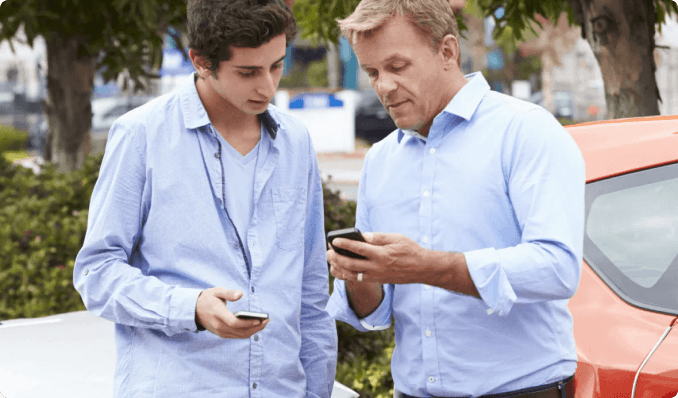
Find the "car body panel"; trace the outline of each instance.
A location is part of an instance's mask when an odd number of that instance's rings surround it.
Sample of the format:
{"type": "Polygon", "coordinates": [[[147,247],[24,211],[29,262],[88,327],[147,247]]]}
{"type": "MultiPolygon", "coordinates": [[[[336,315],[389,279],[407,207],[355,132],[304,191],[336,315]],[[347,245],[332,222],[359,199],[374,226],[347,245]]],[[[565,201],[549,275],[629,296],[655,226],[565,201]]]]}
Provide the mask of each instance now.
{"type": "Polygon", "coordinates": [[[605,398],[617,396],[629,397],[631,392],[635,375],[640,365],[657,341],[676,317],[652,312],[630,306],[616,295],[610,289],[587,264],[583,263],[579,287],[574,297],[570,300],[569,307],[574,319],[574,333],[579,361],[575,377],[575,398],[605,398]]]}
{"type": "Polygon", "coordinates": [[[638,379],[635,398],[675,398],[678,394],[678,318],[673,323],[673,327],[642,369],[638,379]]]}
{"type": "Polygon", "coordinates": [[[678,116],[667,116],[663,117],[628,119],[580,124],[566,127],[578,145],[584,157],[586,165],[586,178],[588,182],[649,167],[673,162],[678,159],[678,116]]]}
{"type": "MultiPolygon", "coordinates": [[[[651,311],[633,306],[621,299],[584,260],[579,287],[568,305],[574,320],[574,332],[579,362],[575,376],[575,398],[586,398],[631,397],[634,380],[643,362],[669,327],[676,322],[676,316],[651,311]]],[[[617,120],[588,123],[570,126],[566,128],[579,146],[585,161],[587,183],[631,172],[678,162],[678,116],[655,117],[617,120]]],[[[678,389],[678,328],[674,328],[648,361],[638,378],[635,397],[675,397],[678,389]]]]}

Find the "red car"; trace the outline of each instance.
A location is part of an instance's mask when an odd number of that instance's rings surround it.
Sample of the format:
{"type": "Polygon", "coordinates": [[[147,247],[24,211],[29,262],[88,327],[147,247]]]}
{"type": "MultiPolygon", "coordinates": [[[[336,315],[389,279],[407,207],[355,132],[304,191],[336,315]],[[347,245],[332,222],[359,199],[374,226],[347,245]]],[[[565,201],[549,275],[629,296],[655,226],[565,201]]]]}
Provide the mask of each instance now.
{"type": "Polygon", "coordinates": [[[586,218],[582,273],[579,288],[569,305],[574,319],[574,332],[579,360],[574,385],[576,398],[675,398],[678,394],[678,115],[609,121],[576,125],[567,128],[581,149],[586,163],[586,218]]]}

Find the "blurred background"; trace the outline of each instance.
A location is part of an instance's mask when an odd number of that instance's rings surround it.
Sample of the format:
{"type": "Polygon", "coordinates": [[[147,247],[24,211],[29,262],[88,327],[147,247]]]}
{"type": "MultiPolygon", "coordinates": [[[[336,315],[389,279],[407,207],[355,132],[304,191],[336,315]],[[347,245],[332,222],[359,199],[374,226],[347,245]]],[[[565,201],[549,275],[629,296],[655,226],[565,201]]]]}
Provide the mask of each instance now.
{"type": "MultiPolygon", "coordinates": [[[[45,2],[38,0],[0,0],[0,292],[0,329],[3,320],[38,317],[85,310],[72,284],[73,262],[84,238],[89,201],[112,123],[127,111],[189,83],[193,68],[186,55],[185,0],[105,0],[100,8],[84,0],[45,2]]],[[[600,120],[653,115],[678,115],[678,5],[672,0],[624,0],[635,7],[632,11],[621,6],[621,0],[544,0],[536,3],[510,0],[450,0],[463,34],[460,40],[463,72],[482,72],[493,90],[540,105],[553,114],[563,125],[600,120]],[[595,15],[583,5],[595,4],[606,14],[595,15]],[[649,22],[641,29],[631,23],[640,19],[649,22]]],[[[359,177],[366,151],[396,128],[378,99],[346,40],[339,39],[335,19],[349,15],[359,0],[286,0],[293,8],[300,30],[287,52],[283,76],[273,104],[303,121],[312,135],[324,184],[325,227],[327,231],[353,226],[359,177]]],[[[339,321],[340,350],[337,379],[367,397],[391,397],[390,359],[393,347],[393,330],[362,335],[339,321]]],[[[0,361],[0,392],[12,366],[0,361]]],[[[111,350],[112,342],[100,342],[111,350]]]]}

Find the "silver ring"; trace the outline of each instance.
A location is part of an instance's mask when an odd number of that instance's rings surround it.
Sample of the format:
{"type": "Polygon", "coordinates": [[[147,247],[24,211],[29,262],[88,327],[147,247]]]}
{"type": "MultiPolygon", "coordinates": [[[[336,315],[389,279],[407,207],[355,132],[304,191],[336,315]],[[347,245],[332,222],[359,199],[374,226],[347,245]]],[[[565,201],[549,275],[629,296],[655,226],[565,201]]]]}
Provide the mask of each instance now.
{"type": "Polygon", "coordinates": [[[357,280],[358,282],[362,282],[363,278],[363,273],[361,272],[360,271],[357,275],[357,280]]]}

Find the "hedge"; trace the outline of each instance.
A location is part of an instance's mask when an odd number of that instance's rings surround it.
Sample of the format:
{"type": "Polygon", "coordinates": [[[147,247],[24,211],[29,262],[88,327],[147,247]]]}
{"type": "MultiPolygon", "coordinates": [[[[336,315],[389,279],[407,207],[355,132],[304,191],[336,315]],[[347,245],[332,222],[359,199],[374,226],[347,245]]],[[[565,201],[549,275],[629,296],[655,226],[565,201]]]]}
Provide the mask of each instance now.
{"type": "Polygon", "coordinates": [[[24,131],[17,130],[13,128],[8,126],[0,125],[0,154],[6,152],[10,152],[21,151],[25,149],[28,143],[29,137],[28,133],[24,131]]]}
{"type": "MultiPolygon", "coordinates": [[[[97,178],[102,155],[88,157],[82,169],[68,173],[58,173],[53,165],[46,165],[38,175],[22,167],[14,166],[0,155],[0,292],[0,319],[38,317],[86,309],[79,295],[72,285],[74,260],[83,242],[86,229],[89,200],[97,178]]],[[[393,328],[379,332],[362,333],[341,322],[337,322],[339,341],[339,360],[336,379],[368,398],[392,398],[392,381],[390,371],[390,359],[394,344],[393,328]]],[[[327,231],[354,226],[356,202],[341,200],[339,192],[324,188],[325,226],[327,231]]]]}

